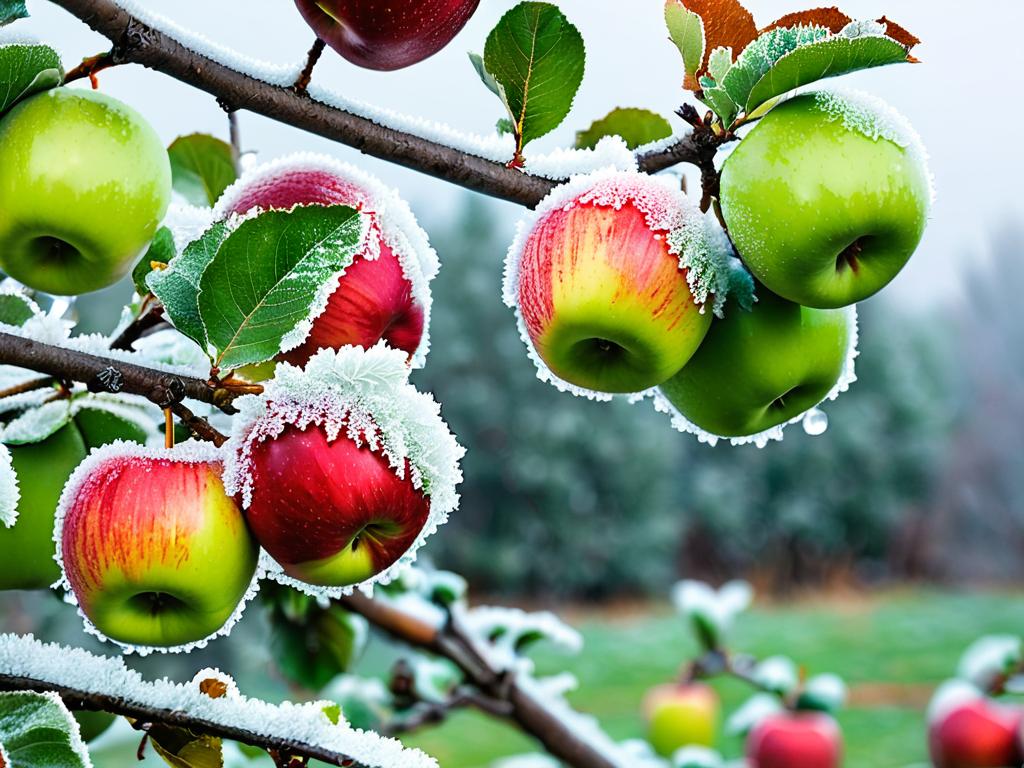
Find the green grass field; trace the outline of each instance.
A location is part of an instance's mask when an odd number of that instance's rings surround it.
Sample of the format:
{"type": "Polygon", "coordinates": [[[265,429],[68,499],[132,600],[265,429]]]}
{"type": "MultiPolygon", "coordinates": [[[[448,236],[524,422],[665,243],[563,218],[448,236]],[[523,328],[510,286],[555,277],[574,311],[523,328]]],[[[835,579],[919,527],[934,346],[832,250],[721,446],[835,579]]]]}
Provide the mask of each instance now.
{"type": "MultiPolygon", "coordinates": [[[[1024,594],[943,594],[932,592],[899,592],[875,598],[846,597],[822,598],[787,606],[760,608],[743,617],[734,634],[734,648],[763,657],[783,653],[796,659],[809,673],[836,672],[852,686],[852,703],[840,718],[847,741],[847,765],[851,768],[894,768],[926,762],[923,709],[934,686],[952,674],[962,650],[983,633],[1024,633],[1024,594]]],[[[639,703],[648,687],[671,679],[695,648],[681,619],[663,605],[646,612],[587,613],[568,617],[585,634],[585,650],[577,657],[563,657],[538,649],[535,655],[541,673],[571,671],[581,683],[572,700],[576,707],[597,716],[608,731],[619,740],[642,734],[639,703]]],[[[442,768],[483,768],[497,758],[536,750],[532,743],[511,728],[473,713],[461,713],[442,726],[406,739],[438,758],[442,768]]],[[[719,686],[729,710],[744,700],[746,690],[732,682],[719,686]]],[[[722,747],[728,756],[739,756],[741,745],[735,740],[723,740],[722,747]]]]}

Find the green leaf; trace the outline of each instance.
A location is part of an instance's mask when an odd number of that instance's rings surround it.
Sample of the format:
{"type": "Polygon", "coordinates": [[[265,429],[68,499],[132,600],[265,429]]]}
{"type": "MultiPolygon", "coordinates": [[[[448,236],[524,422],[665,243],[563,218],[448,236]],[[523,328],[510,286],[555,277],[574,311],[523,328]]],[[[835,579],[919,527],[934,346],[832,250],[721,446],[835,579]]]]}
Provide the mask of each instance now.
{"type": "Polygon", "coordinates": [[[165,763],[173,768],[222,768],[224,764],[221,738],[195,733],[187,729],[159,724],[155,724],[147,730],[149,741],[155,751],[165,763]]]}
{"type": "Polygon", "coordinates": [[[33,304],[27,297],[16,294],[0,294],[0,323],[13,326],[20,327],[36,314],[33,304]]]}
{"type": "Polygon", "coordinates": [[[154,271],[152,263],[169,264],[176,255],[176,249],[173,234],[168,227],[159,227],[146,253],[135,267],[132,273],[132,278],[138,293],[143,296],[151,292],[146,280],[149,274],[154,271]]]}
{"type": "Polygon", "coordinates": [[[503,88],[487,70],[482,56],[471,51],[468,55],[480,79],[489,90],[496,95],[507,105],[503,88]]]}
{"type": "Polygon", "coordinates": [[[71,420],[71,400],[61,399],[28,409],[4,426],[0,434],[3,443],[10,445],[19,445],[39,443],[54,434],[71,420]]]}
{"type": "Polygon", "coordinates": [[[236,180],[237,175],[234,163],[232,147],[224,141],[205,134],[194,134],[177,138],[168,149],[172,173],[173,188],[196,206],[213,206],[225,189],[236,180]]]}
{"type": "Polygon", "coordinates": [[[0,115],[4,114],[17,102],[38,92],[58,86],[62,83],[64,74],[59,56],[50,46],[33,44],[12,44],[0,47],[0,115]]]}
{"type": "Polygon", "coordinates": [[[636,108],[617,108],[601,119],[596,121],[587,129],[577,133],[576,147],[580,149],[593,149],[604,136],[622,136],[630,150],[672,135],[672,128],[667,119],[649,110],[636,108]]]}
{"type": "Polygon", "coordinates": [[[367,635],[367,628],[364,620],[335,606],[325,609],[313,602],[300,616],[289,616],[287,611],[275,609],[271,614],[271,648],[278,667],[288,679],[313,691],[319,691],[338,675],[347,672],[364,648],[367,635]]]}
{"type": "Polygon", "coordinates": [[[211,343],[218,352],[214,364],[225,370],[272,359],[280,352],[282,339],[308,318],[318,293],[330,279],[350,265],[364,237],[365,221],[361,214],[347,206],[310,206],[287,211],[269,211],[242,223],[223,243],[200,280],[199,311],[211,343]]]}
{"type": "Polygon", "coordinates": [[[26,7],[25,0],[0,0],[0,27],[22,18],[27,18],[29,15],[26,7]]]}
{"type": "Polygon", "coordinates": [[[198,343],[205,350],[208,346],[207,332],[199,310],[200,281],[204,272],[229,234],[228,226],[221,221],[213,225],[199,238],[188,245],[180,255],[171,260],[167,269],[152,271],[145,279],[146,286],[161,301],[172,324],[181,332],[198,343]]]}
{"type": "Polygon", "coordinates": [[[506,134],[515,135],[515,127],[509,118],[501,118],[496,123],[496,129],[499,134],[504,135],[506,134]]]}
{"type": "Polygon", "coordinates": [[[27,692],[0,693],[0,741],[10,761],[11,768],[86,768],[91,766],[88,753],[80,738],[77,724],[57,695],[27,692]]]}
{"type": "Polygon", "coordinates": [[[718,47],[711,52],[708,61],[708,73],[715,81],[720,82],[726,75],[733,64],[733,53],[731,47],[718,47]]]}
{"type": "Polygon", "coordinates": [[[522,2],[504,15],[487,38],[483,60],[486,69],[503,90],[506,104],[515,129],[518,156],[526,144],[554,130],[567,116],[583,78],[586,57],[584,41],[576,27],[571,24],[557,6],[540,2],[522,2]]]}
{"type": "Polygon", "coordinates": [[[697,75],[703,65],[706,45],[703,20],[700,15],[690,10],[677,0],[668,0],[665,5],[665,19],[671,39],[682,55],[686,77],[685,86],[688,90],[698,90],[697,75]]]}

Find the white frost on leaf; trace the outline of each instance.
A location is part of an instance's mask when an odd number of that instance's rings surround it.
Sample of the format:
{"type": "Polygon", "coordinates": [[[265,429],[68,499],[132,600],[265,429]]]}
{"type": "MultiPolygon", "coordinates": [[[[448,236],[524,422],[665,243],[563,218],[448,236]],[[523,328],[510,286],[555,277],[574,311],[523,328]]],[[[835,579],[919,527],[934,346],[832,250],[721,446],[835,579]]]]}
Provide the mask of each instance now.
{"type": "Polygon", "coordinates": [[[542,639],[552,642],[555,647],[572,654],[580,653],[583,646],[582,635],[550,611],[529,612],[516,608],[497,606],[477,606],[465,612],[465,623],[474,633],[494,646],[506,660],[514,660],[518,655],[522,643],[542,639]]]}
{"type": "MultiPolygon", "coordinates": [[[[430,283],[440,271],[440,260],[409,206],[396,190],[388,187],[375,177],[355,167],[329,156],[310,153],[296,153],[251,168],[223,192],[213,211],[213,220],[231,219],[233,210],[240,200],[255,187],[284,174],[308,171],[328,174],[358,190],[359,198],[351,201],[351,205],[369,216],[370,224],[356,258],[371,260],[379,258],[381,241],[394,253],[402,269],[403,275],[412,286],[412,296],[424,311],[424,328],[422,340],[413,357],[413,366],[423,368],[430,345],[429,332],[432,301],[430,283]]],[[[315,321],[326,309],[330,297],[338,287],[344,274],[344,268],[322,286],[311,306],[309,316],[283,338],[281,351],[288,351],[299,346],[308,338],[315,321]]]]}
{"type": "Polygon", "coordinates": [[[739,580],[728,582],[717,590],[703,582],[692,580],[684,580],[677,583],[672,589],[672,600],[678,611],[693,622],[701,622],[717,633],[719,640],[723,639],[731,630],[738,615],[748,609],[753,601],[753,591],[749,583],[739,580]]]}
{"type": "Polygon", "coordinates": [[[196,206],[186,203],[174,202],[169,207],[163,223],[172,233],[176,251],[179,255],[188,244],[199,238],[213,223],[213,215],[210,208],[196,206]]]}
{"type": "Polygon", "coordinates": [[[650,396],[656,410],[671,417],[671,424],[677,431],[694,435],[699,442],[714,446],[721,440],[727,440],[732,445],[736,446],[752,444],[760,448],[766,447],[770,442],[783,440],[785,429],[792,424],[800,423],[811,414],[820,411],[823,404],[833,401],[848,390],[857,380],[855,361],[859,354],[859,331],[856,305],[845,309],[851,314],[850,325],[850,335],[846,356],[841,373],[835,384],[821,402],[785,422],[758,433],[739,437],[727,437],[711,433],[688,420],[659,389],[655,389],[638,397],[631,398],[635,403],[650,396]]]}
{"type": "Polygon", "coordinates": [[[759,686],[777,694],[786,695],[795,690],[800,682],[800,672],[795,662],[788,657],[779,655],[767,658],[759,662],[751,673],[752,678],[757,682],[759,686]]]}
{"type": "Polygon", "coordinates": [[[257,572],[235,610],[222,627],[207,637],[191,643],[170,647],[156,647],[127,644],[108,637],[95,626],[79,605],[66,574],[62,553],[63,528],[65,517],[91,476],[107,462],[114,459],[131,458],[189,463],[223,465],[224,452],[210,443],[190,440],[168,449],[161,446],[145,446],[132,442],[118,440],[109,444],[93,449],[87,458],[81,462],[66,482],[56,510],[53,537],[55,548],[54,559],[61,570],[61,577],[52,587],[63,591],[65,603],[76,605],[86,631],[103,641],[118,645],[123,653],[144,656],[154,653],[187,653],[198,648],[204,648],[212,640],[229,634],[242,616],[247,605],[257,595],[259,584],[257,572]]]}
{"type": "Polygon", "coordinates": [[[954,711],[964,705],[983,700],[985,696],[983,692],[973,684],[963,680],[953,679],[945,682],[937,689],[927,709],[927,720],[930,724],[934,724],[942,720],[954,711]]]}
{"type": "Polygon", "coordinates": [[[598,401],[611,401],[614,396],[608,393],[595,391],[567,382],[552,371],[539,355],[530,337],[518,300],[522,259],[532,233],[545,217],[556,211],[567,211],[580,206],[610,207],[618,210],[630,203],[644,214],[649,228],[655,236],[665,238],[670,252],[679,255],[673,244],[682,240],[679,230],[689,227],[703,228],[700,222],[701,214],[691,200],[684,195],[672,177],[658,177],[636,171],[624,171],[613,168],[603,168],[588,174],[576,176],[556,188],[529,214],[519,222],[516,235],[507,253],[504,271],[502,296],[505,304],[515,311],[519,333],[537,370],[537,377],[564,392],[598,401]]]}
{"type": "Polygon", "coordinates": [[[0,431],[0,441],[9,444],[24,444],[41,442],[61,429],[71,419],[71,400],[59,399],[29,409],[5,425],[0,431]]]}
{"type": "Polygon", "coordinates": [[[728,719],[725,726],[725,732],[729,735],[745,735],[751,731],[767,718],[784,711],[784,707],[777,696],[767,693],[757,693],[751,697],[732,714],[728,719]]]}
{"type": "Polygon", "coordinates": [[[277,563],[264,553],[261,570],[263,575],[316,596],[336,597],[352,593],[355,588],[392,581],[415,560],[417,551],[458,506],[457,486],[462,480],[460,461],[465,452],[440,415],[440,407],[430,395],[419,392],[408,381],[409,371],[405,353],[388,348],[383,342],[368,350],[349,346],[338,350],[322,349],[302,368],[281,362],[261,395],[247,395],[234,401],[239,413],[235,420],[230,441],[225,446],[225,485],[229,495],[241,494],[244,509],[251,504],[253,492],[251,473],[252,451],[256,444],[279,437],[288,426],[301,430],[313,426],[324,429],[328,440],[347,439],[383,455],[398,477],[405,477],[407,462],[412,483],[429,497],[430,510],[427,522],[409,551],[390,567],[359,585],[335,588],[316,587],[287,577],[277,563]]]}
{"type": "Polygon", "coordinates": [[[835,674],[828,673],[818,675],[808,680],[804,687],[804,692],[812,697],[818,702],[827,706],[830,712],[837,712],[845,703],[849,694],[848,687],[843,679],[835,674]]]}
{"type": "Polygon", "coordinates": [[[20,490],[17,475],[14,469],[10,452],[6,445],[0,442],[0,521],[5,527],[10,528],[16,523],[18,515],[18,507],[20,499],[20,490]]]}
{"type": "Polygon", "coordinates": [[[1019,666],[1024,656],[1024,644],[1020,636],[1006,635],[994,635],[981,638],[975,642],[964,652],[959,663],[957,673],[959,677],[983,689],[987,689],[997,680],[1019,666]]]}
{"type": "Polygon", "coordinates": [[[437,768],[436,761],[417,749],[408,749],[396,740],[352,728],[342,716],[335,726],[323,711],[332,704],[326,701],[273,704],[230,691],[228,696],[213,698],[200,691],[196,680],[180,685],[165,678],[153,681],[144,680],[138,672],[128,669],[120,659],[96,656],[80,649],[40,642],[31,636],[0,635],[0,674],[29,679],[87,694],[110,695],[113,691],[125,704],[157,710],[188,712],[190,716],[222,726],[243,729],[263,738],[287,740],[315,746],[374,768],[437,768]]]}

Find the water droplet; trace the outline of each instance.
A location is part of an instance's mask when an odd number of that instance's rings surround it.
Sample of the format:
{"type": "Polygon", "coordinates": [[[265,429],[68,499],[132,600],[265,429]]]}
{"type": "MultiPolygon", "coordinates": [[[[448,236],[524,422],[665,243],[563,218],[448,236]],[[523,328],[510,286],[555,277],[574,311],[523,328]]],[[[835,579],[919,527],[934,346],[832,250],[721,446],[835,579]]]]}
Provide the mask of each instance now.
{"type": "Polygon", "coordinates": [[[811,436],[819,436],[825,433],[828,429],[829,421],[827,414],[818,408],[813,408],[806,413],[802,421],[802,425],[805,433],[811,436]]]}

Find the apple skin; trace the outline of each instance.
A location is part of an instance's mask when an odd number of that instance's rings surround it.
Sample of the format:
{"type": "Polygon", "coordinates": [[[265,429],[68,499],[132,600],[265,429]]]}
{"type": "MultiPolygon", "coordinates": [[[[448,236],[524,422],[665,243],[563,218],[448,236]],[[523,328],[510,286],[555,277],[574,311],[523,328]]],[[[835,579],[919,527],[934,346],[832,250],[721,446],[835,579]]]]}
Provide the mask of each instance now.
{"type": "Polygon", "coordinates": [[[923,159],[887,138],[874,139],[830,116],[813,93],[793,98],[770,111],[739,144],[723,166],[721,191],[722,211],[737,249],[754,276],[772,291],[792,301],[809,307],[832,308],[854,304],[878,292],[896,276],[917,248],[925,231],[931,198],[930,178],[923,159]]]}
{"type": "Polygon", "coordinates": [[[747,738],[747,756],[752,768],[839,768],[842,762],[842,735],[833,717],[822,713],[802,712],[770,716],[757,725],[747,738]]]}
{"type": "Polygon", "coordinates": [[[68,424],[45,440],[38,443],[9,447],[14,468],[19,480],[20,497],[18,519],[13,527],[0,529],[0,589],[47,589],[60,579],[60,570],[54,559],[53,529],[55,513],[65,482],[87,454],[86,446],[80,433],[73,424],[68,424]]]}
{"type": "Polygon", "coordinates": [[[1019,740],[1019,736],[1024,722],[1024,712],[986,700],[978,700],[965,703],[953,709],[931,724],[929,730],[929,748],[933,765],[937,768],[1003,768],[1020,766],[1024,758],[1019,740]]]}
{"type": "Polygon", "coordinates": [[[320,586],[345,586],[363,581],[393,565],[414,544],[429,517],[430,501],[421,490],[415,488],[407,471],[405,479],[399,478],[383,456],[355,443],[343,432],[331,443],[320,427],[311,426],[302,431],[290,426],[275,438],[256,443],[252,449],[252,498],[245,514],[258,541],[292,578],[320,586]]]}
{"type": "MultiPolygon", "coordinates": [[[[300,367],[321,348],[337,349],[346,345],[370,348],[382,339],[394,348],[403,350],[412,356],[420,346],[425,328],[425,310],[413,295],[412,283],[405,277],[398,256],[380,239],[380,255],[373,261],[358,255],[342,277],[338,287],[329,298],[326,309],[314,322],[309,336],[303,344],[280,357],[300,367]]],[[[231,213],[244,214],[254,208],[287,210],[297,205],[347,205],[360,209],[368,204],[369,196],[356,185],[327,171],[288,170],[242,189],[230,208],[231,213]]],[[[370,236],[380,238],[379,232],[372,232],[370,236]]]]}
{"type": "Polygon", "coordinates": [[[670,684],[656,687],[647,694],[644,704],[645,715],[648,723],[648,740],[659,755],[669,757],[682,747],[689,746],[713,747],[716,741],[720,716],[720,703],[717,693],[709,686],[702,684],[670,684]]]}
{"type": "Polygon", "coordinates": [[[18,103],[0,122],[0,266],[9,276],[37,290],[60,295],[82,294],[109,286],[125,275],[150,241],[167,210],[171,194],[171,174],[168,155],[158,135],[136,111],[103,93],[58,87],[18,103]]]}
{"type": "Polygon", "coordinates": [[[731,303],[723,319],[715,320],[705,341],[682,371],[661,386],[660,391],[684,417],[705,431],[725,438],[754,435],[787,422],[821,402],[835,385],[843,371],[854,326],[853,310],[847,309],[822,310],[805,307],[789,302],[762,289],[758,291],[758,301],[749,312],[731,303]]]}
{"type": "Polygon", "coordinates": [[[398,2],[391,0],[296,0],[296,5],[304,18],[317,35],[348,61],[365,68],[388,71],[404,68],[417,63],[433,55],[450,43],[471,17],[479,4],[479,0],[422,0],[398,2]]]}
{"type": "Polygon", "coordinates": [[[247,529],[240,509],[224,491],[219,465],[141,456],[111,456],[92,469],[66,510],[60,547],[67,579],[83,612],[101,633],[118,642],[165,648],[202,640],[218,631],[234,612],[255,575],[258,547],[247,529]]]}
{"type": "Polygon", "coordinates": [[[650,230],[644,213],[630,201],[619,209],[593,204],[575,205],[568,210],[556,209],[542,217],[527,238],[519,266],[517,302],[525,327],[538,355],[559,378],[580,387],[606,393],[633,393],[658,385],[677,373],[696,351],[711,324],[711,314],[695,303],[677,255],[670,253],[665,234],[650,230]]]}

